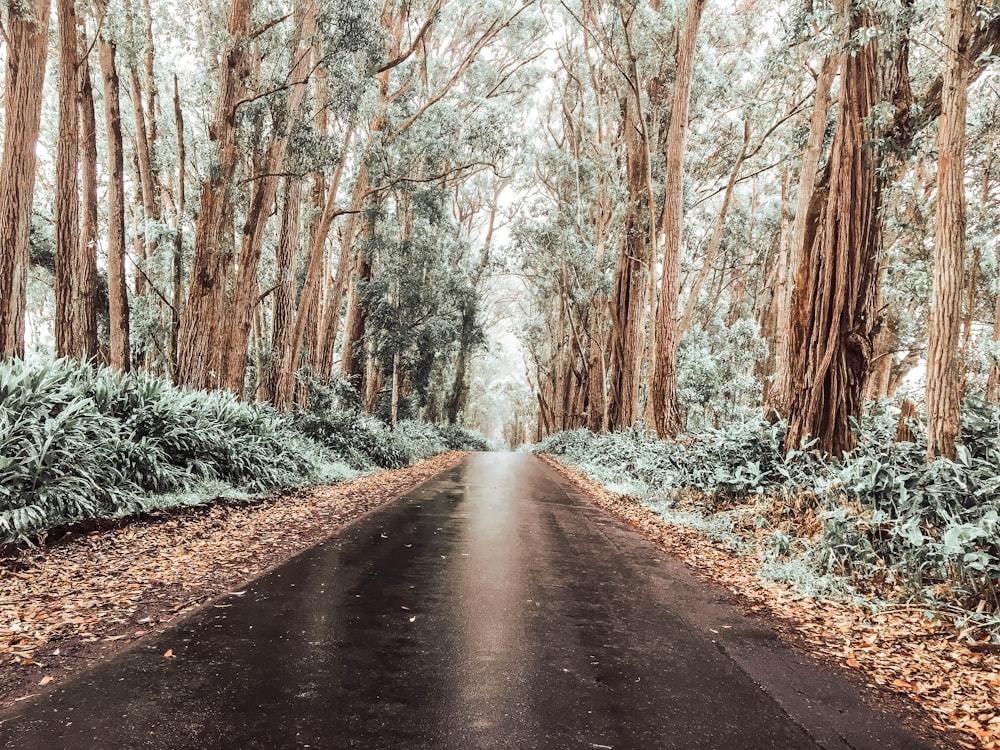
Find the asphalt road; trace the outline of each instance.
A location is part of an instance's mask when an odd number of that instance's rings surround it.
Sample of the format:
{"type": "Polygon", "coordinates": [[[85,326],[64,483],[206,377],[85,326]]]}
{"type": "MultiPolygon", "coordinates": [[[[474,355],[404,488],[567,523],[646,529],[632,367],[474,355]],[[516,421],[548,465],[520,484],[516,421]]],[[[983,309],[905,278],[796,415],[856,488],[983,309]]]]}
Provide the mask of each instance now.
{"type": "Polygon", "coordinates": [[[900,729],[896,720],[864,706],[849,683],[779,644],[773,633],[746,618],[647,542],[604,516],[532,455],[479,454],[247,586],[199,610],[187,619],[30,704],[0,725],[0,746],[20,750],[70,748],[195,748],[199,750],[301,748],[533,748],[791,750],[802,748],[911,749],[927,747],[900,729]]]}

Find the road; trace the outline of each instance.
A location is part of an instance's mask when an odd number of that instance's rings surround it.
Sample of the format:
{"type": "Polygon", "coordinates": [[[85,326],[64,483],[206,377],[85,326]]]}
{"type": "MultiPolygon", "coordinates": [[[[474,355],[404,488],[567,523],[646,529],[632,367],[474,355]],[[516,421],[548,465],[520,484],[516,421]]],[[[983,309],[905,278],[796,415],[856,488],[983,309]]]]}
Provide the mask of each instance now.
{"type": "Polygon", "coordinates": [[[906,734],[895,719],[864,706],[848,682],[780,644],[773,633],[741,615],[714,589],[698,582],[680,565],[591,505],[536,457],[517,454],[478,454],[245,587],[203,607],[187,619],[37,700],[0,724],[0,747],[21,749],[154,748],[240,749],[308,748],[727,749],[913,749],[931,747],[906,734]]]}

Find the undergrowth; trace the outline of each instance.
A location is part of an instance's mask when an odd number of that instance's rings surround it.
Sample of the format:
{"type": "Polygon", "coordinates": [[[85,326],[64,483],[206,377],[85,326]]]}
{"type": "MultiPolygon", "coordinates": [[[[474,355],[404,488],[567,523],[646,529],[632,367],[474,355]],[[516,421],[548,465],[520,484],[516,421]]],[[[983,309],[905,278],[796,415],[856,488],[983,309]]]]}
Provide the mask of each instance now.
{"type": "Polygon", "coordinates": [[[448,450],[489,448],[484,437],[459,427],[403,422],[394,431],[377,420],[346,411],[325,410],[285,415],[265,404],[240,402],[228,393],[182,390],[161,379],[141,374],[120,375],[106,368],[83,367],[67,361],[29,363],[14,361],[0,364],[0,542],[26,540],[58,525],[89,519],[122,517],[161,508],[210,502],[219,496],[244,496],[288,487],[334,482],[381,468],[398,468],[448,450]]]}
{"type": "Polygon", "coordinates": [[[691,435],[677,441],[659,441],[640,428],[613,434],[596,434],[583,430],[555,434],[531,449],[558,457],[618,492],[635,496],[673,523],[690,526],[744,554],[756,554],[764,574],[821,595],[859,593],[871,600],[892,595],[966,610],[972,621],[996,629],[1000,607],[1000,408],[982,401],[969,401],[964,408],[963,442],[957,461],[926,462],[926,441],[920,425],[914,425],[915,442],[894,443],[898,412],[887,404],[878,405],[857,429],[858,449],[839,460],[824,460],[804,451],[783,452],[783,424],[741,424],[691,435]]]}

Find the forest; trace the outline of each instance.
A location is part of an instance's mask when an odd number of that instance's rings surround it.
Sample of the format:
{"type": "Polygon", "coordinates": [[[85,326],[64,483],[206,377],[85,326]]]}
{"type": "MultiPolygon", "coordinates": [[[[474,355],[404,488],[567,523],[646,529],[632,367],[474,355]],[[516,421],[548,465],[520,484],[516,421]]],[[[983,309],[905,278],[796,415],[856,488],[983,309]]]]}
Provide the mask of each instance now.
{"type": "Polygon", "coordinates": [[[255,492],[334,481],[452,450],[526,447],[558,458],[674,523],[693,527],[760,559],[769,576],[830,594],[914,598],[950,612],[966,636],[1000,640],[1000,269],[1000,5],[982,0],[485,0],[4,0],[0,33],[4,86],[0,114],[0,541],[29,540],[60,524],[212,499],[224,491],[255,492]]]}
{"type": "MultiPolygon", "coordinates": [[[[168,0],[9,0],[3,15],[4,84],[0,222],[0,351],[8,450],[19,444],[14,425],[45,425],[75,399],[124,420],[125,407],[101,404],[94,382],[149,402],[195,391],[228,393],[232,408],[294,421],[332,413],[368,414],[392,426],[405,419],[472,427],[515,446],[579,427],[599,434],[633,429],[682,446],[712,430],[781,427],[780,453],[844,459],[870,441],[868,421],[897,419],[894,439],[925,452],[912,474],[942,458],[959,467],[996,466],[1000,377],[995,66],[1000,10],[964,0],[844,3],[756,1],[676,7],[654,0],[460,3],[448,0],[173,3],[168,0]],[[98,370],[75,375],[72,361],[98,370]]],[[[31,498],[6,491],[15,508],[31,498]]]]}

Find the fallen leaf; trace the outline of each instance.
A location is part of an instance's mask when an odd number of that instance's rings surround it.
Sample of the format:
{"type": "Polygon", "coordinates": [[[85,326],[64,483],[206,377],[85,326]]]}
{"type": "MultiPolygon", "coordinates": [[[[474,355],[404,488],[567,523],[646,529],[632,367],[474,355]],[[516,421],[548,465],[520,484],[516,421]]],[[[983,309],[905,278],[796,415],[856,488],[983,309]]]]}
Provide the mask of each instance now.
{"type": "Polygon", "coordinates": [[[39,683],[38,682],[39,686],[44,686],[52,682],[53,678],[52,676],[48,675],[47,676],[43,677],[39,683]]]}

